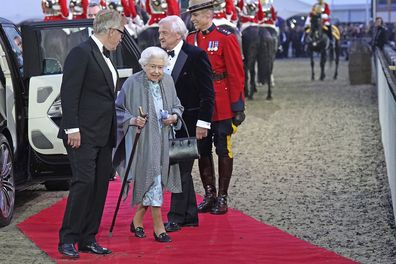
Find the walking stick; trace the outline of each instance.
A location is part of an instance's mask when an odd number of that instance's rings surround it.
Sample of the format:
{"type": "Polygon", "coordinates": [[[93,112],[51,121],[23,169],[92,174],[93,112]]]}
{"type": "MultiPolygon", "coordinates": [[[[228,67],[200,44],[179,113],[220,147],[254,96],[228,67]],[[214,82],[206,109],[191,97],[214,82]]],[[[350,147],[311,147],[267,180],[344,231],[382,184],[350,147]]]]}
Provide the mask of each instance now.
{"type": "MultiPolygon", "coordinates": [[[[112,233],[115,223],[120,204],[122,197],[123,191],[126,185],[129,172],[133,159],[136,149],[137,144],[141,133],[142,128],[138,127],[136,132],[135,137],[132,148],[131,153],[125,173],[117,203],[115,211],[110,229],[109,236],[112,237],[112,233]]],[[[142,107],[139,107],[139,115],[144,118],[148,117],[147,116],[147,114],[143,113],[143,111],[142,107]]]]}

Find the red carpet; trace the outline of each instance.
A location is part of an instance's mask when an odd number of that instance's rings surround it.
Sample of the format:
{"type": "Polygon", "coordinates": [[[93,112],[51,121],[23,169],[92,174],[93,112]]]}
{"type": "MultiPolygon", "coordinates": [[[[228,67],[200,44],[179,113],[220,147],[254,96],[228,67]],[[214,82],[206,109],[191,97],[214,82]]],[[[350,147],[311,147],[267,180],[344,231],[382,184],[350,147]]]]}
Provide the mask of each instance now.
{"type": "MultiPolygon", "coordinates": [[[[278,229],[260,222],[235,210],[230,210],[228,214],[220,216],[208,214],[200,214],[200,227],[183,228],[181,232],[169,233],[174,241],[170,243],[157,243],[152,236],[153,231],[150,213],[146,215],[144,224],[147,236],[145,239],[138,239],[129,232],[129,226],[133,213],[129,201],[123,202],[120,208],[112,239],[108,236],[112,218],[115,208],[120,186],[119,180],[110,184],[109,192],[102,222],[102,226],[97,239],[100,244],[111,249],[114,254],[103,256],[81,253],[79,260],[69,260],[63,257],[57,252],[58,234],[66,202],[65,198],[52,206],[29,218],[18,225],[22,232],[53,259],[59,263],[71,262],[94,263],[182,263],[207,264],[214,263],[219,264],[244,263],[354,263],[354,262],[327,250],[315,246],[292,236],[278,229]]],[[[169,207],[170,194],[166,194],[163,210],[163,218],[166,219],[166,213],[169,207]]],[[[203,199],[198,197],[199,202],[203,199]]]]}

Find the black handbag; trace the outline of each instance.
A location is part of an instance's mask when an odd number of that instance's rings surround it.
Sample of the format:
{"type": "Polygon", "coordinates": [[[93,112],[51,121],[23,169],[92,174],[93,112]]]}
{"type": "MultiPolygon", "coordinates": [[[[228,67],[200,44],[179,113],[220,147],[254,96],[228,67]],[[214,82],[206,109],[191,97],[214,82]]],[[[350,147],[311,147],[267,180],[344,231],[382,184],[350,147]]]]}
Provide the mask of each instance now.
{"type": "Polygon", "coordinates": [[[178,117],[181,121],[188,137],[180,138],[175,138],[174,131],[171,131],[172,136],[169,140],[169,161],[170,165],[183,161],[198,159],[200,156],[198,150],[197,141],[196,137],[190,137],[187,127],[183,119],[178,114],[178,117]]]}

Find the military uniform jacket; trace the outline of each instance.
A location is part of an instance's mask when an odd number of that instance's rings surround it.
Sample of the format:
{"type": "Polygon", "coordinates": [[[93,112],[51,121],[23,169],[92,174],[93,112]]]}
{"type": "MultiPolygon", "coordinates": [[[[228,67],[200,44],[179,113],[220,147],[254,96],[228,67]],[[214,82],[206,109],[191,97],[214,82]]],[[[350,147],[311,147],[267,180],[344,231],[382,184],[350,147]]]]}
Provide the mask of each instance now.
{"type": "Polygon", "coordinates": [[[244,111],[244,73],[242,60],[240,51],[240,47],[235,36],[230,32],[219,28],[212,24],[212,26],[203,32],[193,32],[188,35],[187,40],[188,43],[199,47],[207,52],[212,67],[213,75],[213,85],[215,93],[215,106],[212,121],[217,121],[229,119],[233,117],[235,112],[244,111]]]}

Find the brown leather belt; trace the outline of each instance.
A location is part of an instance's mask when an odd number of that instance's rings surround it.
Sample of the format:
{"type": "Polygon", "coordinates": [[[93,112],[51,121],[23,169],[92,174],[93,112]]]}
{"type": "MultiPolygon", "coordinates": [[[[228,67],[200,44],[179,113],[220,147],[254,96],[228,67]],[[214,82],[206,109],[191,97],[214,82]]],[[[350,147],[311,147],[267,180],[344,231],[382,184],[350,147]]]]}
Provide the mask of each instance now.
{"type": "Polygon", "coordinates": [[[214,81],[217,81],[225,79],[227,76],[227,72],[220,73],[216,73],[214,71],[212,77],[214,81]]]}

